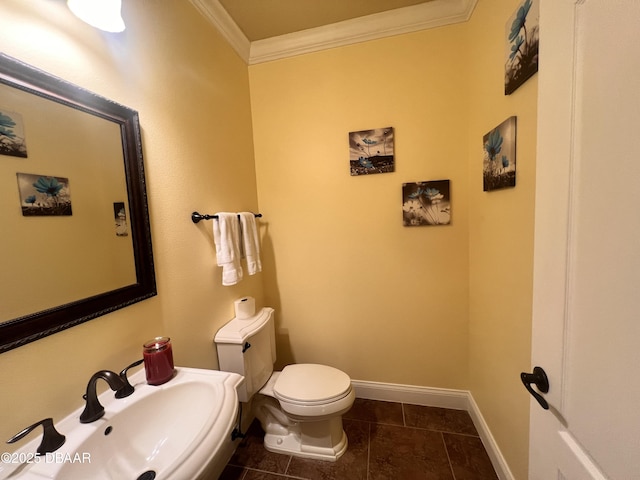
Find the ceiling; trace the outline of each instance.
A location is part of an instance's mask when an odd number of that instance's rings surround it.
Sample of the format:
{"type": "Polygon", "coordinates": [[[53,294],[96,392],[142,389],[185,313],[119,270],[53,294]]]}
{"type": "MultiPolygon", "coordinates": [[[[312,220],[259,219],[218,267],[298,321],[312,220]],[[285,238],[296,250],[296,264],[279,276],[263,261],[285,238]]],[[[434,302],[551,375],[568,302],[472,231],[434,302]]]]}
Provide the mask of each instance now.
{"type": "Polygon", "coordinates": [[[190,0],[193,5],[210,21],[246,63],[250,65],[358,43],[467,21],[470,17],[478,0],[190,0]]]}
{"type": "Polygon", "coordinates": [[[395,9],[425,3],[432,0],[219,0],[223,7],[250,42],[323,26],[372,14],[384,12],[395,9]]]}

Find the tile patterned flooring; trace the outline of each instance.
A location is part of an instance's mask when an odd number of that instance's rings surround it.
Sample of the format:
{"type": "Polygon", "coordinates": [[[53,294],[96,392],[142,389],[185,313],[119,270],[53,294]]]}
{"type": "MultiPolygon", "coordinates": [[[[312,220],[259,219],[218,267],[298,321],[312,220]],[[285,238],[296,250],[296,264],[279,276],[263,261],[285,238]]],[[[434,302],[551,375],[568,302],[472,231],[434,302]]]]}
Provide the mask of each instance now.
{"type": "Polygon", "coordinates": [[[255,420],[219,480],[418,480],[498,480],[497,476],[468,413],[464,411],[362,399],[356,399],[353,407],[342,419],[349,442],[348,451],[336,462],[328,462],[298,458],[266,451],[262,444],[262,430],[255,420]]]}

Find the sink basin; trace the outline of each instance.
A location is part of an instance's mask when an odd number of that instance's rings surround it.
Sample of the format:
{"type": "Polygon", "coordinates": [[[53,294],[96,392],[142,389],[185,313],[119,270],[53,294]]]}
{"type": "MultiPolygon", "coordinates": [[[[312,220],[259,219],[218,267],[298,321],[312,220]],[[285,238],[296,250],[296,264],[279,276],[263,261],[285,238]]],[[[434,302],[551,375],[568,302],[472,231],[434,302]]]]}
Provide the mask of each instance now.
{"type": "Polygon", "coordinates": [[[56,424],[56,428],[67,437],[64,445],[54,453],[39,457],[27,456],[27,452],[35,452],[40,442],[40,435],[24,447],[13,457],[27,461],[21,465],[11,465],[12,471],[2,471],[6,464],[0,465],[0,479],[19,479],[108,480],[195,479],[205,476],[213,478],[223,470],[235,447],[231,435],[237,419],[238,403],[236,388],[244,379],[239,375],[225,372],[177,367],[175,377],[161,386],[147,385],[143,368],[129,377],[136,391],[125,399],[115,399],[112,391],[107,391],[98,397],[105,409],[105,416],[89,424],[80,424],[79,419],[82,408],[56,424]]]}

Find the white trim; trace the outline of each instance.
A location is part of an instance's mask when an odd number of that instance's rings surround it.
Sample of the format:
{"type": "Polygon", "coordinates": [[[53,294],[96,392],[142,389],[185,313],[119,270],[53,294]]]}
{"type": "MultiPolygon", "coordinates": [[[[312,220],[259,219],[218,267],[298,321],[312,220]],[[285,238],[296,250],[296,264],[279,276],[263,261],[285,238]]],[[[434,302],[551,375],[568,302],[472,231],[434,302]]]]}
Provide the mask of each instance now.
{"type": "Polygon", "coordinates": [[[206,19],[210,21],[219,32],[232,47],[245,63],[249,63],[250,51],[250,42],[218,0],[189,0],[206,19]]]}
{"type": "Polygon", "coordinates": [[[468,392],[469,407],[468,411],[478,432],[493,465],[500,480],[515,480],[515,479],[491,432],[482,415],[479,408],[470,392],[468,392]]]}
{"type": "Polygon", "coordinates": [[[351,380],[352,385],[358,398],[436,407],[465,410],[469,413],[489,456],[497,475],[500,480],[516,480],[511,471],[477,405],[470,391],[462,390],[436,388],[355,380],[351,380]]]}
{"type": "Polygon", "coordinates": [[[356,380],[352,380],[351,383],[355,391],[357,398],[394,402],[399,403],[446,408],[461,410],[468,410],[469,404],[468,400],[469,396],[469,391],[415,386],[409,385],[382,383],[356,380]]]}
{"type": "Polygon", "coordinates": [[[361,17],[307,30],[256,41],[250,42],[218,0],[191,0],[192,4],[219,30],[222,35],[243,60],[250,65],[358,43],[468,21],[478,0],[434,0],[416,5],[361,17]]]}
{"type": "Polygon", "coordinates": [[[249,65],[275,60],[358,43],[467,21],[470,17],[477,0],[435,0],[425,3],[361,17],[307,30],[251,42],[249,65]]]}

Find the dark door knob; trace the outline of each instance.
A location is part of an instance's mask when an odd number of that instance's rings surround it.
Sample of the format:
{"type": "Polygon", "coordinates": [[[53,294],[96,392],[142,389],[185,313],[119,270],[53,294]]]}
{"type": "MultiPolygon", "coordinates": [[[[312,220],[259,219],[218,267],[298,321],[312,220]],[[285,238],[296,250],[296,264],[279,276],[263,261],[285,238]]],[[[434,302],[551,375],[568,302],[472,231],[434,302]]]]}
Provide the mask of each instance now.
{"type": "Polygon", "coordinates": [[[525,387],[541,406],[545,410],[549,409],[549,406],[547,402],[538,392],[534,391],[531,385],[535,384],[538,390],[543,393],[547,393],[549,390],[549,383],[545,372],[541,367],[537,366],[533,369],[533,373],[521,373],[521,379],[525,387]]]}

